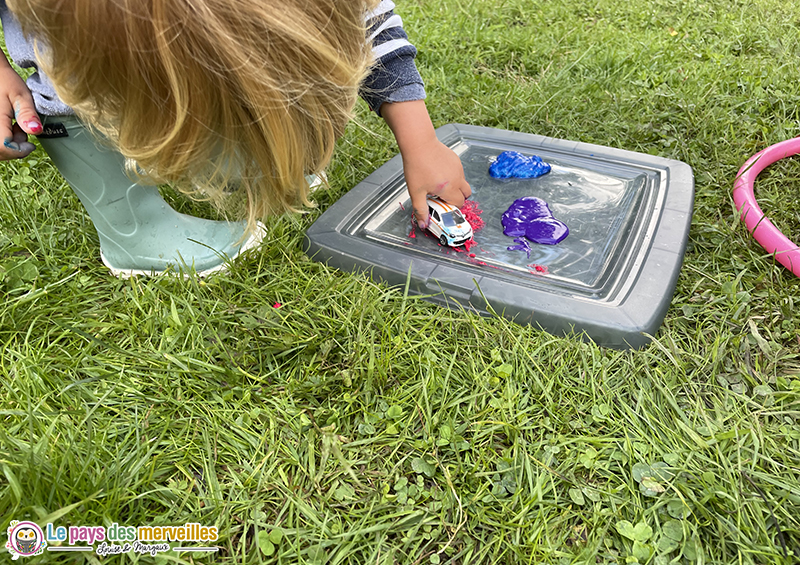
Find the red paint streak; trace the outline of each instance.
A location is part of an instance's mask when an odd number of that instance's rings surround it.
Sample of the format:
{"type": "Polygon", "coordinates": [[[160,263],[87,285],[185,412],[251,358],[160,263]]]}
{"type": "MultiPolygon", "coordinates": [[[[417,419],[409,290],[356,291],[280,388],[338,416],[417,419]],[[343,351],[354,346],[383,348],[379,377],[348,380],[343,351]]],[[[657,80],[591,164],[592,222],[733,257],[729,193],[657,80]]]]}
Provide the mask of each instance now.
{"type": "Polygon", "coordinates": [[[508,270],[494,265],[492,265],[482,261],[473,260],[470,262],[473,262],[478,265],[484,266],[505,272],[509,272],[508,270]]]}
{"type": "Polygon", "coordinates": [[[548,267],[544,266],[533,263],[526,266],[529,267],[529,271],[533,274],[541,274],[545,275],[549,274],[548,267]]]}
{"type": "Polygon", "coordinates": [[[402,211],[406,211],[405,210],[404,206],[402,202],[399,202],[399,205],[402,211]]]}
{"type": "Polygon", "coordinates": [[[476,259],[468,258],[467,261],[472,264],[491,268],[505,272],[512,272],[499,266],[492,265],[482,261],[476,259]]]}
{"type": "Polygon", "coordinates": [[[482,220],[481,215],[484,212],[479,207],[478,203],[472,200],[467,200],[461,208],[461,211],[465,218],[471,226],[474,232],[477,232],[485,226],[485,222],[482,220]]]}
{"type": "Polygon", "coordinates": [[[411,230],[408,236],[410,238],[416,238],[415,231],[415,225],[412,224],[411,230]]]}
{"type": "Polygon", "coordinates": [[[439,246],[442,247],[439,241],[439,238],[437,237],[427,229],[421,229],[421,232],[426,236],[436,241],[439,246]]]}
{"type": "Polygon", "coordinates": [[[475,240],[471,238],[468,240],[463,244],[467,252],[469,252],[471,247],[475,245],[477,243],[474,241],[475,240]]]}

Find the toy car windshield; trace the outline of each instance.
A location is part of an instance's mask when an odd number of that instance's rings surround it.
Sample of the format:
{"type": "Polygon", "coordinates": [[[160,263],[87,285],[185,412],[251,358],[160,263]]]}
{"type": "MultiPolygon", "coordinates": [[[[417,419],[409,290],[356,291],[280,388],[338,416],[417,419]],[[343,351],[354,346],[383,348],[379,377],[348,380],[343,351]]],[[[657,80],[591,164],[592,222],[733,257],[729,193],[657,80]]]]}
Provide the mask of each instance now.
{"type": "Polygon", "coordinates": [[[452,212],[446,213],[442,215],[442,220],[445,227],[455,227],[456,225],[464,223],[466,221],[463,215],[457,210],[453,210],[452,212]]]}

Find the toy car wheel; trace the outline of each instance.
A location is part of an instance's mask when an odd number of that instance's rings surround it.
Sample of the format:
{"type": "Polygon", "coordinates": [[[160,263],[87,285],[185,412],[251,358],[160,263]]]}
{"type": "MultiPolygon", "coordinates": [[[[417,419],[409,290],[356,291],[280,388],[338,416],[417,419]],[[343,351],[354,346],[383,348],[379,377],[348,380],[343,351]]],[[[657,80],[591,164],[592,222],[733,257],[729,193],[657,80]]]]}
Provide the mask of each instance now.
{"type": "Polygon", "coordinates": [[[443,234],[439,237],[439,241],[442,246],[447,246],[447,239],[445,235],[443,234]]]}

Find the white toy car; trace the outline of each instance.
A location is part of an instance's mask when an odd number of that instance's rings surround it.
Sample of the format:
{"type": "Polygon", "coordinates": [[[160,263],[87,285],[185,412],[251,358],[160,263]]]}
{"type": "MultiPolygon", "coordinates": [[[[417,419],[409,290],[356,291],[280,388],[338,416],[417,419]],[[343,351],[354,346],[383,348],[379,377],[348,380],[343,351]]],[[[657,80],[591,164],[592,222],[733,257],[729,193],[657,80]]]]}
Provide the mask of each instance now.
{"type": "Polygon", "coordinates": [[[439,239],[440,245],[445,246],[456,247],[462,245],[473,237],[473,229],[458,208],[434,196],[428,196],[427,200],[428,204],[429,217],[428,230],[439,239]]]}

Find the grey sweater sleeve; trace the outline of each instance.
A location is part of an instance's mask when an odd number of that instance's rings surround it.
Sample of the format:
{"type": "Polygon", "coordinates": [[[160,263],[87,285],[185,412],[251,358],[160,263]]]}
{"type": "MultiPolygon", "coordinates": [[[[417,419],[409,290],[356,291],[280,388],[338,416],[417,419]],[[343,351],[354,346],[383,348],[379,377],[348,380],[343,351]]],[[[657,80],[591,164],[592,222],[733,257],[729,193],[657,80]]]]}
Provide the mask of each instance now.
{"type": "Polygon", "coordinates": [[[5,0],[0,0],[0,20],[2,20],[3,31],[7,48],[13,62],[23,69],[31,68],[35,69],[26,82],[33,96],[37,111],[44,116],[69,115],[74,113],[71,108],[61,101],[49,79],[39,70],[39,66],[35,56],[32,38],[26,37],[23,33],[17,20],[8,9],[5,0]]]}
{"type": "Polygon", "coordinates": [[[380,107],[383,102],[399,102],[424,99],[426,95],[423,82],[414,62],[418,50],[410,43],[402,25],[402,21],[399,15],[394,14],[394,3],[390,0],[383,0],[376,9],[367,15],[368,40],[371,41],[375,62],[369,74],[362,85],[360,93],[371,109],[380,115],[380,107]]]}

